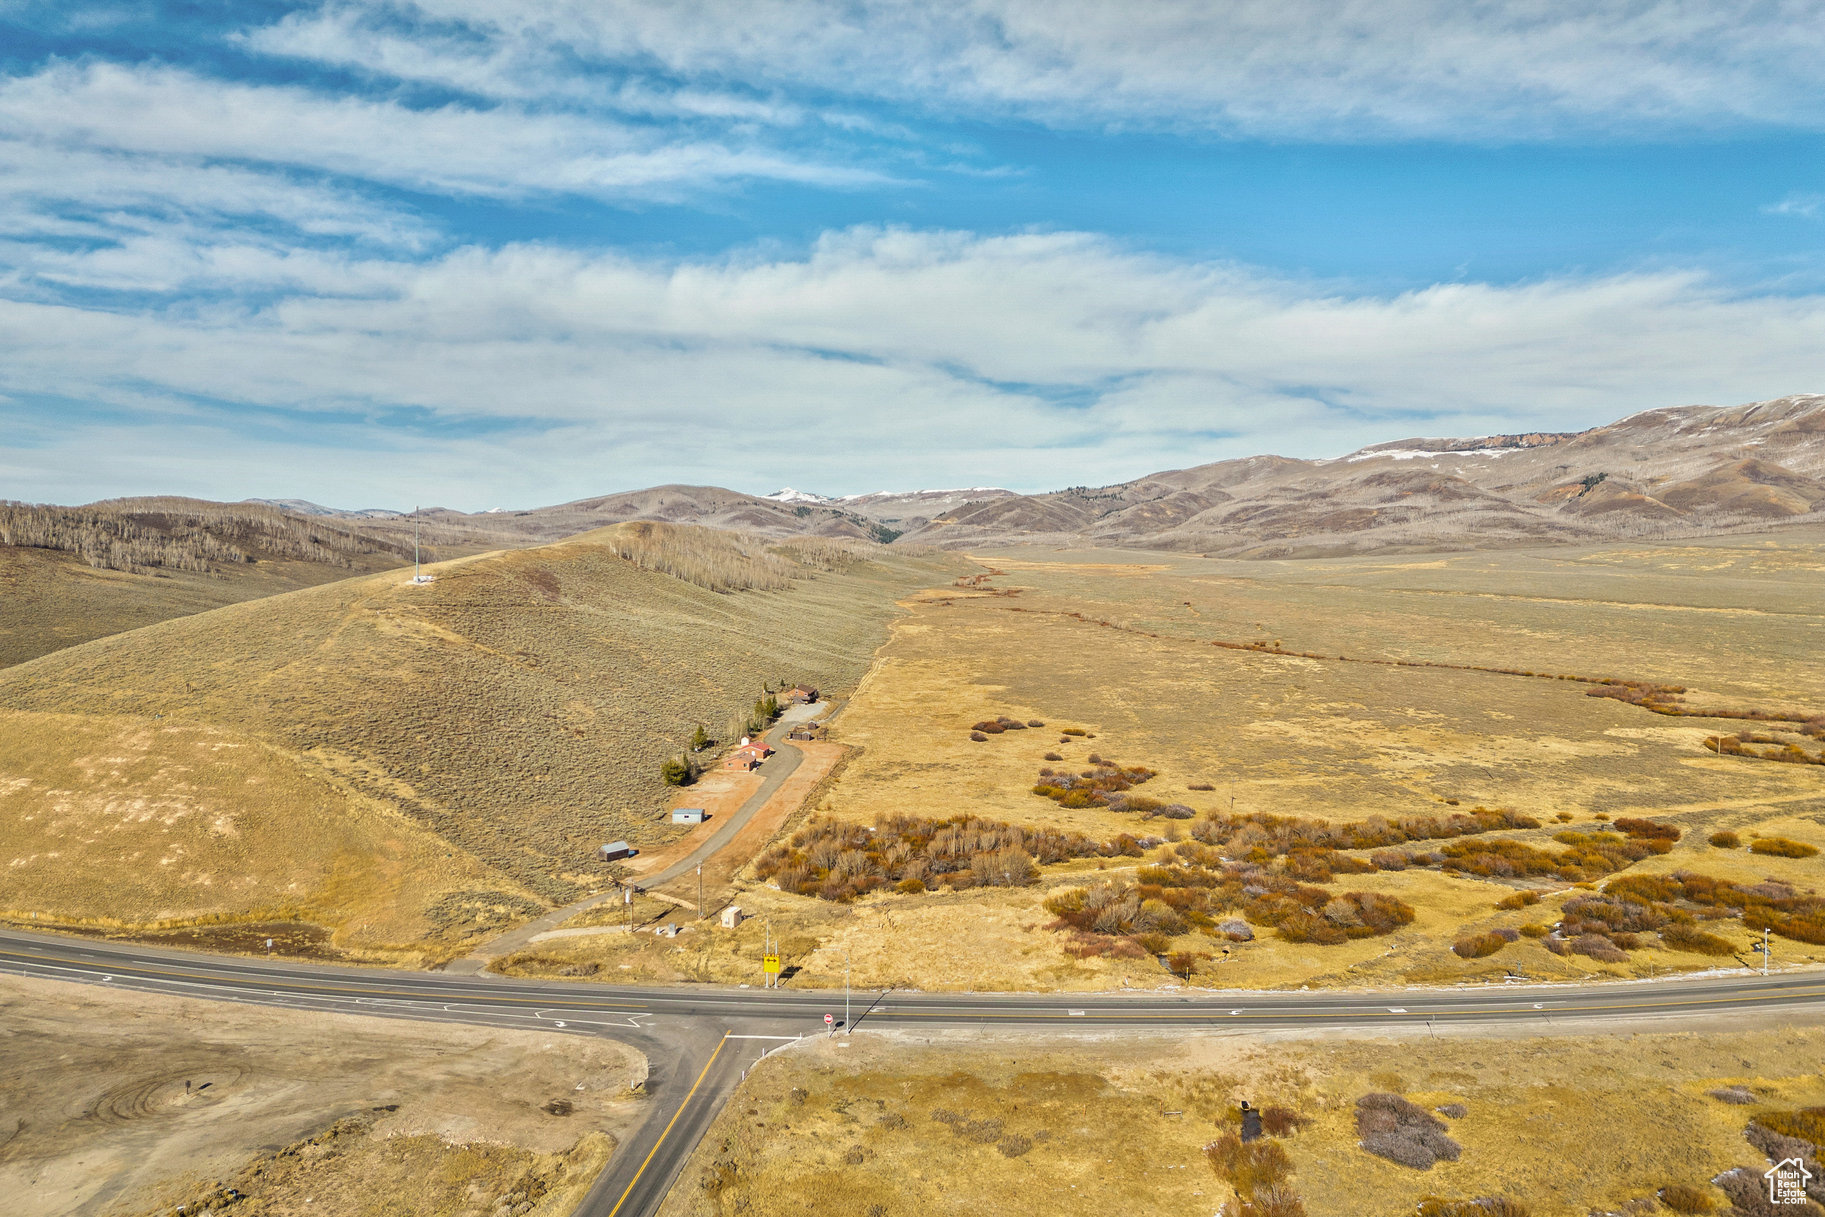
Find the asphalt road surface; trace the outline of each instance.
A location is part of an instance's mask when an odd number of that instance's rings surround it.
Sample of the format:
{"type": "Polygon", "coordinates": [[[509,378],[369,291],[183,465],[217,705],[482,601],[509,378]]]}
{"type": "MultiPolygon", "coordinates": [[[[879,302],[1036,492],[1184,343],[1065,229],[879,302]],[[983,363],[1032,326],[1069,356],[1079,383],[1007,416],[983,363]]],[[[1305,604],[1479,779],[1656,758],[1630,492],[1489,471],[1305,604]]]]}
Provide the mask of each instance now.
{"type": "MultiPolygon", "coordinates": [[[[0,931],[0,971],[186,996],[360,1014],[526,1028],[619,1039],[648,1054],[652,1111],[645,1123],[623,1144],[578,1211],[588,1217],[645,1217],[655,1212],[697,1143],[748,1067],[763,1051],[804,1035],[823,1034],[825,1014],[844,1024],[844,993],[716,987],[617,987],[510,978],[376,970],[188,953],[132,944],[0,931]]],[[[1383,992],[1220,992],[1185,990],[1090,995],[858,992],[850,1002],[855,1026],[1016,1027],[1040,1030],[1182,1028],[1229,1029],[1441,1027],[1500,1023],[1531,1031],[1551,1031],[1556,1020],[1626,1020],[1825,1006],[1825,972],[1811,971],[1588,985],[1516,985],[1383,992]]]]}

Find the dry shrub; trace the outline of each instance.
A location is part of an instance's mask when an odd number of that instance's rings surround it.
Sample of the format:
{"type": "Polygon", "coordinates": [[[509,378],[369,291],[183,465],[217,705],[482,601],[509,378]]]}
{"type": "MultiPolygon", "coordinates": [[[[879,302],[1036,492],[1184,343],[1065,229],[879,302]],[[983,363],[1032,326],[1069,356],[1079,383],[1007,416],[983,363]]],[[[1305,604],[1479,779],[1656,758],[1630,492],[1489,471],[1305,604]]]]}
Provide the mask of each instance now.
{"type": "Polygon", "coordinates": [[[1520,1202],[1504,1197],[1486,1197],[1451,1200],[1435,1197],[1427,1197],[1420,1202],[1415,1211],[1418,1217],[1529,1217],[1530,1210],[1520,1202]]]}
{"type": "Polygon", "coordinates": [[[1614,821],[1614,826],[1632,837],[1640,839],[1660,839],[1672,842],[1681,839],[1681,830],[1674,826],[1643,818],[1621,817],[1614,821]]]}
{"type": "Polygon", "coordinates": [[[1065,728],[1061,730],[1061,734],[1066,736],[1083,737],[1088,735],[1086,730],[1079,728],[1065,728]]]}
{"type": "Polygon", "coordinates": [[[1266,1187],[1283,1182],[1291,1170],[1291,1162],[1285,1150],[1273,1141],[1242,1142],[1236,1134],[1230,1133],[1205,1146],[1205,1153],[1216,1173],[1227,1182],[1245,1199],[1266,1187]]]}
{"type": "Polygon", "coordinates": [[[1673,924],[1661,930],[1661,936],[1666,945],[1672,949],[1710,956],[1719,957],[1733,955],[1735,949],[1727,940],[1688,924],[1673,924]]]}
{"type": "Polygon", "coordinates": [[[1031,1137],[1020,1134],[1010,1134],[1001,1138],[997,1143],[997,1148],[1002,1155],[1010,1158],[1022,1156],[1031,1150],[1033,1146],[1033,1141],[1031,1137]]]}
{"type": "Polygon", "coordinates": [[[1446,1134],[1446,1125],[1429,1112],[1399,1095],[1372,1092],[1361,1097],[1356,1103],[1356,1125],[1361,1147],[1367,1152],[1415,1169],[1429,1169],[1438,1160],[1457,1161],[1462,1148],[1446,1134]]]}
{"type": "Polygon", "coordinates": [[[969,735],[970,740],[977,742],[986,742],[989,736],[983,732],[972,730],[969,735]]]}
{"type": "Polygon", "coordinates": [[[982,720],[974,724],[972,728],[973,732],[992,735],[1004,733],[1007,728],[995,720],[982,720]]]}
{"type": "Polygon", "coordinates": [[[1449,1103],[1441,1105],[1435,1109],[1439,1114],[1449,1119],[1461,1119],[1468,1115],[1468,1108],[1462,1103],[1449,1103]]]}
{"type": "Polygon", "coordinates": [[[1307,1217],[1307,1212],[1300,1197],[1286,1183],[1275,1183],[1259,1188],[1248,1198],[1235,1197],[1224,1203],[1217,1217],[1307,1217]]]}
{"type": "Polygon", "coordinates": [[[1467,959],[1480,958],[1495,954],[1511,941],[1496,932],[1485,932],[1459,938],[1452,946],[1452,951],[1461,958],[1467,959]]]}
{"type": "Polygon", "coordinates": [[[1519,933],[1526,937],[1535,939],[1544,938],[1551,932],[1550,927],[1537,923],[1530,923],[1520,927],[1519,933]]]}
{"type": "Polygon", "coordinates": [[[1027,728],[1042,728],[1046,725],[1042,720],[1034,719],[1029,719],[1026,723],[1027,728]]]}
{"type": "Polygon", "coordinates": [[[1229,814],[1213,813],[1193,828],[1193,837],[1206,844],[1225,846],[1226,852],[1259,860],[1300,850],[1373,850],[1423,840],[1442,840],[1476,835],[1499,829],[1532,829],[1541,826],[1535,818],[1510,811],[1478,807],[1469,812],[1455,812],[1442,817],[1418,816],[1393,819],[1377,816],[1365,820],[1343,823],[1281,816],[1268,813],[1229,814]]]}
{"type": "Polygon", "coordinates": [[[1709,1092],[1710,1096],[1725,1103],[1736,1105],[1750,1105],[1759,1101],[1754,1092],[1745,1086],[1734,1085],[1715,1089],[1709,1092]]]}
{"type": "Polygon", "coordinates": [[[1606,885],[1605,895],[1620,894],[1631,900],[1660,902],[1658,910],[1671,921],[1688,921],[1692,916],[1670,902],[1675,901],[1717,911],[1708,916],[1729,915],[1728,910],[1737,910],[1745,927],[1758,931],[1765,928],[1784,937],[1815,944],[1825,944],[1825,898],[1798,892],[1788,884],[1772,880],[1747,885],[1684,871],[1667,876],[1625,876],[1606,885]]]}
{"type": "Polygon", "coordinates": [[[1732,1217],[1788,1217],[1796,1212],[1793,1206],[1772,1204],[1769,1199],[1767,1182],[1758,1168],[1738,1166],[1717,1176],[1711,1181],[1730,1200],[1732,1217]]]}
{"type": "Polygon", "coordinates": [[[1742,843],[1740,835],[1732,830],[1721,830],[1711,834],[1708,839],[1709,844],[1714,847],[1729,849],[1735,849],[1740,847],[1742,843]]]}
{"type": "Polygon", "coordinates": [[[1059,754],[1055,752],[1046,752],[1042,758],[1048,761],[1062,761],[1064,758],[1059,754]]]}
{"type": "Polygon", "coordinates": [[[1608,938],[1600,934],[1591,933],[1579,935],[1569,943],[1569,948],[1572,953],[1584,955],[1600,962],[1626,962],[1628,956],[1608,938]]]}
{"type": "Polygon", "coordinates": [[[1279,1105],[1269,1105],[1261,1110],[1262,1128],[1268,1135],[1282,1137],[1294,1134],[1311,1124],[1312,1120],[1287,1107],[1279,1105]]]}
{"type": "Polygon", "coordinates": [[[1498,908],[1507,909],[1520,909],[1537,904],[1540,899],[1539,893],[1531,890],[1516,891],[1498,902],[1498,908]]]}
{"type": "Polygon", "coordinates": [[[1819,852],[1817,848],[1808,844],[1781,837],[1767,837],[1753,841],[1749,847],[1750,852],[1757,855],[1793,858],[1804,858],[1816,856],[1819,852]]]}
{"type": "Polygon", "coordinates": [[[1023,886],[1037,878],[1037,866],[1082,857],[1140,856],[1142,849],[1137,839],[1123,835],[1110,842],[1097,842],[1082,834],[1044,828],[1028,829],[965,815],[940,821],[908,816],[884,816],[874,828],[822,818],[813,819],[790,838],[769,848],[753,864],[757,878],[773,880],[780,890],[842,902],[885,887],[913,894],[936,887],[1023,886]]]}
{"type": "Polygon", "coordinates": [[[1682,1214],[1707,1214],[1715,1211],[1716,1205],[1707,1191],[1697,1186],[1681,1183],[1673,1183],[1659,1190],[1657,1194],[1660,1203],[1670,1211],[1682,1214]]]}
{"type": "Polygon", "coordinates": [[[1776,1111],[1759,1114],[1756,1118],[1756,1123],[1783,1136],[1807,1142],[1816,1149],[1825,1147],[1825,1107],[1811,1107],[1790,1111],[1776,1111]]]}
{"type": "MultiPolygon", "coordinates": [[[[1127,810],[1127,799],[1116,797],[1156,776],[1155,771],[1142,766],[1123,767],[1092,754],[1089,761],[1095,767],[1076,776],[1062,773],[1041,773],[1033,789],[1033,793],[1053,800],[1066,808],[1106,807],[1112,810],[1127,810]]],[[[1152,809],[1161,806],[1150,801],[1152,809]]]]}
{"type": "Polygon", "coordinates": [[[1206,782],[1190,783],[1187,788],[1194,791],[1208,792],[1216,790],[1214,785],[1206,782]]]}

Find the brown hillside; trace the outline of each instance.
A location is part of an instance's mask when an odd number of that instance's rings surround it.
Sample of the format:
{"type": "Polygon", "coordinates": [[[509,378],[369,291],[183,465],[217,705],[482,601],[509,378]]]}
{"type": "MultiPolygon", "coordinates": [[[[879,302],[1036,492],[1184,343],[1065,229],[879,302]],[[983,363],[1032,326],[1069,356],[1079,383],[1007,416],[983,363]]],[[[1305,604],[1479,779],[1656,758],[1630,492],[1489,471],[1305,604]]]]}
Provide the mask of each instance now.
{"type": "Polygon", "coordinates": [[[447,527],[486,528],[538,540],[552,540],[619,523],[639,520],[698,525],[778,537],[807,535],[888,542],[900,534],[841,504],[784,503],[716,487],[674,484],[584,499],[558,505],[526,510],[472,515],[435,508],[415,516],[447,527]]]}
{"type": "MultiPolygon", "coordinates": [[[[180,498],[139,498],[65,507],[0,502],[0,668],[103,636],[226,605],[410,564],[413,558],[413,526],[407,521],[324,518],[257,503],[227,504],[180,498]]],[[[431,557],[453,557],[526,542],[520,538],[487,534],[472,528],[433,524],[422,530],[431,557]]]]}
{"type": "Polygon", "coordinates": [[[965,504],[908,533],[911,540],[954,547],[980,547],[1019,542],[1134,546],[1240,557],[1320,557],[1361,553],[1696,536],[1825,518],[1825,397],[1812,394],[1729,408],[1695,406],[1644,412],[1585,432],[1516,434],[1463,439],[1410,439],[1373,446],[1334,461],[1258,457],[1154,474],[1132,482],[965,504]]]}
{"type": "MultiPolygon", "coordinates": [[[[595,845],[622,836],[647,845],[668,839],[658,769],[701,721],[715,731],[773,680],[802,679],[839,691],[860,679],[901,595],[948,576],[954,563],[865,546],[846,560],[688,529],[671,531],[699,565],[771,559],[797,574],[783,590],[715,591],[622,557],[627,529],[439,564],[432,584],[415,586],[400,572],[366,576],[169,621],[57,652],[0,673],[1,735],[36,742],[0,753],[0,824],[14,856],[0,873],[0,906],[80,917],[125,864],[148,885],[131,917],[229,915],[287,903],[359,937],[330,891],[335,875],[374,882],[373,836],[341,827],[355,805],[383,819],[401,842],[435,841],[471,887],[565,899],[587,882],[595,845]],[[261,762],[187,778],[209,751],[261,762]]],[[[434,934],[439,883],[409,867],[398,872],[392,938],[434,934]]],[[[665,526],[640,529],[649,545],[665,526]]]]}

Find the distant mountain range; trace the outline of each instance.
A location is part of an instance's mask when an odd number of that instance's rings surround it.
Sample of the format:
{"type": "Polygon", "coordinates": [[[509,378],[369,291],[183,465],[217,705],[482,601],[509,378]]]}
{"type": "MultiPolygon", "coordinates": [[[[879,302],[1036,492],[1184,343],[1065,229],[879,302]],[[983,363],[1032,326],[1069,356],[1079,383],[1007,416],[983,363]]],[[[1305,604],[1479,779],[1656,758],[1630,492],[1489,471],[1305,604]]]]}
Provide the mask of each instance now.
{"type": "Polygon", "coordinates": [[[1160,473],[1116,485],[994,498],[950,510],[908,533],[909,540],[954,547],[1028,542],[1158,548],[1231,556],[1310,557],[1380,550],[1410,550],[1685,536],[1825,520],[1825,395],[1801,395],[1731,408],[1683,407],[1648,411],[1584,432],[1519,434],[1457,439],[1409,439],[1379,444],[1330,461],[1255,457],[1160,473]]]}
{"type": "Polygon", "coordinates": [[[396,537],[407,525],[422,525],[426,541],[528,545],[627,520],[664,520],[778,536],[815,535],[962,548],[1018,544],[1155,548],[1229,556],[1308,557],[1354,553],[1688,536],[1825,520],[1825,395],[1800,395],[1735,407],[1690,406],[1646,411],[1585,432],[1400,439],[1329,460],[1259,456],[1164,472],[1121,483],[1028,495],[997,488],[889,492],[833,497],[788,488],[762,497],[709,486],[667,485],[533,509],[464,513],[435,507],[407,515],[380,509],[344,511],[300,500],[254,500],[301,516],[359,519],[396,537]]]}
{"type": "Polygon", "coordinates": [[[425,518],[547,539],[622,520],[657,519],[784,535],[809,533],[964,548],[1026,543],[1156,548],[1231,556],[1308,557],[1382,550],[1418,550],[1700,535],[1825,519],[1825,395],[1801,395],[1736,407],[1681,407],[1646,411],[1588,431],[1396,440],[1325,461],[1260,456],[1147,475],[1129,482],[1028,495],[997,488],[896,492],[830,497],[788,488],[763,497],[713,487],[663,486],[533,510],[471,516],[439,511],[425,518]]]}

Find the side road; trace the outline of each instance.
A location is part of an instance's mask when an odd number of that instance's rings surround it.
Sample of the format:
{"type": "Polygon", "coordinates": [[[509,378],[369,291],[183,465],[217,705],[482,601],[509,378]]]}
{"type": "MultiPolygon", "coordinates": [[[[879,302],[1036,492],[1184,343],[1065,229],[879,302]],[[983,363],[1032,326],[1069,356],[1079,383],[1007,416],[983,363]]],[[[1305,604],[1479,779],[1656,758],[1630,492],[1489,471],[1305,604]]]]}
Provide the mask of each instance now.
{"type": "MultiPolygon", "coordinates": [[[[793,726],[821,715],[830,708],[828,702],[786,708],[776,724],[763,737],[776,754],[762,765],[762,784],[733,814],[714,826],[709,836],[685,857],[652,875],[639,876],[635,881],[642,889],[653,889],[689,873],[732,841],[802,763],[805,755],[785,738],[793,726]]],[[[494,961],[525,948],[537,935],[553,930],[581,912],[618,897],[619,889],[609,889],[538,917],[474,948],[469,954],[448,963],[441,971],[454,975],[475,975],[483,973],[494,961]]]]}

